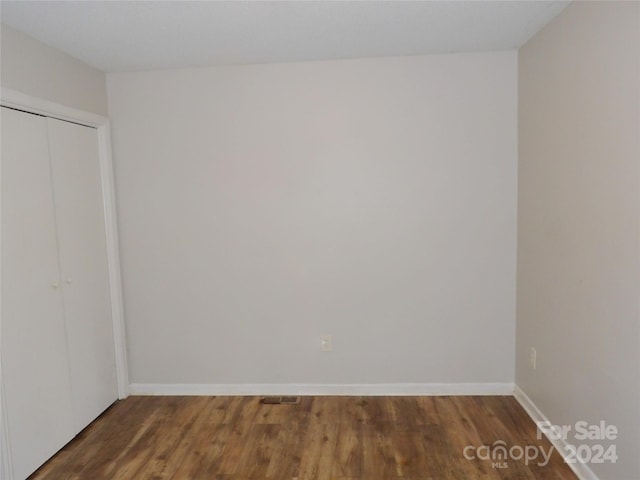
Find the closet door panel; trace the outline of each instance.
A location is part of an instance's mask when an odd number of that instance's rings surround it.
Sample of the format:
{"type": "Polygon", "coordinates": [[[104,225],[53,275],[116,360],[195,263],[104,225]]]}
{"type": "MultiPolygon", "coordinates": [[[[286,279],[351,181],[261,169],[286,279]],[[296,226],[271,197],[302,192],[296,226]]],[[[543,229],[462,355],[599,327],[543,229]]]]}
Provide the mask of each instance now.
{"type": "Polygon", "coordinates": [[[31,473],[73,437],[70,385],[55,228],[55,221],[47,136],[46,118],[2,107],[1,122],[1,219],[2,318],[1,343],[2,377],[13,467],[15,479],[22,479],[31,473]]]}
{"type": "Polygon", "coordinates": [[[54,119],[47,119],[59,248],[63,294],[68,341],[74,424],[77,433],[117,399],[117,390],[112,320],[111,313],[103,203],[97,133],[95,129],[54,119]]]}

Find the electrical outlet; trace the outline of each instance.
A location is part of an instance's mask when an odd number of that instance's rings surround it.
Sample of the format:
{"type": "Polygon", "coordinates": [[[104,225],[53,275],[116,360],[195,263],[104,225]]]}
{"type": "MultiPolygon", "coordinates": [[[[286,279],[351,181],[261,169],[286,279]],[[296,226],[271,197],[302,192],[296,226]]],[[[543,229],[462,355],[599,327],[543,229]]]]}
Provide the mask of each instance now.
{"type": "Polygon", "coordinates": [[[537,363],[537,352],[535,348],[531,347],[530,350],[530,358],[529,356],[530,367],[534,370],[536,369],[537,363]]]}
{"type": "Polygon", "coordinates": [[[332,350],[332,340],[331,335],[324,335],[320,337],[320,350],[323,352],[331,352],[332,350]]]}

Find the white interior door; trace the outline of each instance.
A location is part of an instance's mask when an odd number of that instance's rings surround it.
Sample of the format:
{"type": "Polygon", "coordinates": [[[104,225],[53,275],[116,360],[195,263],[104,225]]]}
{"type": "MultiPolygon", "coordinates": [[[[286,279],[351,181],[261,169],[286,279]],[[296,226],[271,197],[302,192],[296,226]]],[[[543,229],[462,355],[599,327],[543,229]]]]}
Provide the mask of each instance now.
{"type": "Polygon", "coordinates": [[[3,384],[13,470],[16,480],[25,478],[72,438],[71,394],[55,227],[55,220],[47,135],[47,120],[43,117],[2,107],[1,124],[1,220],[2,320],[0,336],[3,384]]]}
{"type": "Polygon", "coordinates": [[[57,229],[69,356],[74,426],[76,434],[81,430],[117,399],[113,327],[111,311],[105,229],[97,130],[92,128],[54,119],[48,118],[49,147],[53,181],[57,229]]]}

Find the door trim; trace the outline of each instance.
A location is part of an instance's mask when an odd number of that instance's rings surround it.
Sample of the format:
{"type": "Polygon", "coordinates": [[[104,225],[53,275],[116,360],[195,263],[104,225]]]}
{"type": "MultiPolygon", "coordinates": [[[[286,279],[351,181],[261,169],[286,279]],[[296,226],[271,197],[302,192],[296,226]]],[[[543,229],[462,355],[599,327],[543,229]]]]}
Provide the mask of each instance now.
{"type": "Polygon", "coordinates": [[[121,276],[116,211],[115,193],[109,121],[107,117],[72,108],[14,90],[2,87],[0,91],[0,105],[28,112],[96,128],[98,135],[99,156],[104,209],[107,255],[109,276],[110,298],[114,338],[115,363],[118,394],[118,399],[125,399],[129,394],[129,386],[121,276]]]}
{"type": "MultiPolygon", "coordinates": [[[[0,421],[1,425],[0,432],[0,477],[9,479],[9,480],[13,478],[12,460],[10,453],[9,437],[7,425],[7,419],[6,410],[3,406],[5,403],[4,390],[2,382],[0,381],[0,408],[0,421]]],[[[1,372],[0,374],[0,379],[1,381],[1,372]]]]}

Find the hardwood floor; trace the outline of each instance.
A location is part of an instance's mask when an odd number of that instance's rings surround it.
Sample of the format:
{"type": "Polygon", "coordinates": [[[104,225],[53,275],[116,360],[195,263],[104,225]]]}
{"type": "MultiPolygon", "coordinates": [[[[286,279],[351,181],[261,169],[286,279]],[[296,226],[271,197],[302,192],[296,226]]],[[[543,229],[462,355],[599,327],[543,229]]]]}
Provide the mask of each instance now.
{"type": "Polygon", "coordinates": [[[547,440],[536,440],[536,426],[512,397],[304,397],[295,405],[261,405],[258,397],[145,397],[137,396],[116,403],[29,478],[38,480],[81,479],[164,479],[243,480],[268,478],[278,480],[372,480],[559,479],[577,479],[556,451],[546,466],[539,466],[542,456],[526,465],[524,460],[506,459],[506,468],[493,468],[491,460],[467,460],[463,454],[465,446],[493,445],[495,441],[503,440],[507,447],[533,445],[541,447],[548,453],[551,447],[547,440]]]}

